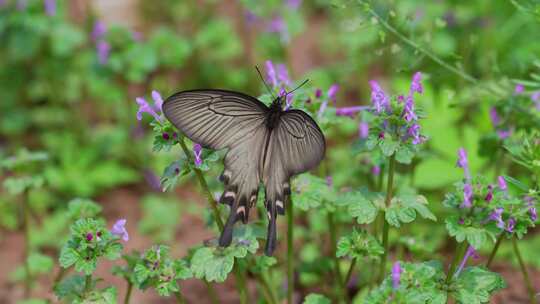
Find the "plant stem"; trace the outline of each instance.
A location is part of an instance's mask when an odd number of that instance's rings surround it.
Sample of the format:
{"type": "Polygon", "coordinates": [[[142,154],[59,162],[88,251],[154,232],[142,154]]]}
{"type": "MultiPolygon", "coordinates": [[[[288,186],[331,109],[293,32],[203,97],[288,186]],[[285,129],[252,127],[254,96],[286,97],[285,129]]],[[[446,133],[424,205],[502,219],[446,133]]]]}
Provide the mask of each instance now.
{"type": "Polygon", "coordinates": [[[235,263],[234,267],[235,275],[237,282],[237,288],[239,293],[240,301],[241,304],[245,304],[249,303],[249,296],[247,290],[246,280],[245,276],[246,272],[241,269],[238,265],[238,263],[235,263]]]}
{"type": "Polygon", "coordinates": [[[174,293],[177,303],[183,304],[186,303],[185,300],[180,292],[174,292],[174,293]]]}
{"type": "Polygon", "coordinates": [[[464,241],[460,243],[459,243],[451,265],[447,274],[446,281],[445,280],[446,285],[448,285],[453,277],[454,274],[457,266],[460,261],[462,260],[466,250],[468,246],[468,242],[464,241]]]}
{"type": "MultiPolygon", "coordinates": [[[[389,225],[385,218],[385,210],[382,214],[383,227],[382,236],[382,240],[384,251],[381,261],[379,272],[379,281],[382,281],[384,277],[389,248],[388,239],[389,229],[389,225]]],[[[395,153],[389,159],[389,164],[387,182],[387,190],[385,200],[385,206],[386,208],[390,207],[392,196],[394,175],[395,165],[395,153]]]]}
{"type": "MultiPolygon", "coordinates": [[[[219,228],[220,232],[222,232],[224,228],[224,225],[222,220],[220,214],[217,203],[214,198],[206,182],[202,173],[198,168],[193,168],[200,185],[203,189],[207,197],[208,202],[209,202],[214,214],[214,217],[219,228]]],[[[194,162],[193,161],[191,154],[184,141],[184,137],[180,137],[179,142],[181,147],[187,158],[190,163],[194,162]]]]}
{"type": "Polygon", "coordinates": [[[357,261],[357,258],[353,258],[350,265],[345,278],[343,282],[343,288],[346,290],[348,283],[351,277],[355,266],[357,261]]]}
{"type": "Polygon", "coordinates": [[[495,256],[502,241],[504,236],[504,233],[501,233],[497,239],[495,244],[491,252],[487,262],[486,265],[487,268],[489,268],[495,256]]]}
{"type": "Polygon", "coordinates": [[[31,290],[31,283],[32,279],[28,260],[30,252],[30,241],[29,236],[30,238],[29,225],[29,215],[28,196],[26,190],[23,194],[22,207],[23,226],[24,240],[24,268],[25,272],[24,297],[29,298],[31,290]]]}
{"type": "Polygon", "coordinates": [[[277,304],[278,302],[277,297],[274,292],[274,290],[270,284],[266,274],[266,270],[263,270],[258,278],[263,290],[265,291],[267,299],[270,304],[277,304]]]}
{"type": "Polygon", "coordinates": [[[208,280],[202,280],[204,281],[208,291],[210,299],[211,299],[211,303],[215,304],[219,303],[218,299],[217,298],[216,292],[212,283],[207,281],[208,280]]]}
{"type": "Polygon", "coordinates": [[[473,84],[477,83],[477,79],[463,71],[455,67],[448,64],[438,57],[433,53],[422,47],[402,34],[387,22],[373,10],[369,7],[367,10],[383,27],[405,43],[422,53],[438,64],[473,84]]]}
{"type": "Polygon", "coordinates": [[[288,202],[286,203],[287,225],[287,285],[287,300],[289,304],[293,304],[294,279],[294,260],[293,237],[293,228],[294,230],[293,216],[292,197],[288,195],[288,202]]]}
{"type": "Polygon", "coordinates": [[[327,212],[327,220],[329,228],[330,242],[330,248],[335,269],[337,282],[340,286],[343,282],[342,277],[339,265],[339,260],[336,256],[336,242],[337,244],[336,235],[336,225],[334,219],[333,213],[329,212],[327,212]]]}
{"type": "Polygon", "coordinates": [[[126,294],[124,300],[124,304],[128,304],[130,301],[130,299],[132,291],[133,284],[128,280],[128,282],[126,294]]]}
{"type": "Polygon", "coordinates": [[[515,254],[518,259],[523,276],[529,295],[530,303],[532,304],[536,303],[535,300],[535,292],[529,277],[528,273],[517,244],[517,239],[518,238],[514,237],[512,239],[513,247],[515,254]]]}
{"type": "Polygon", "coordinates": [[[92,287],[92,276],[90,275],[85,275],[85,284],[84,293],[87,294],[91,291],[92,287]]]}

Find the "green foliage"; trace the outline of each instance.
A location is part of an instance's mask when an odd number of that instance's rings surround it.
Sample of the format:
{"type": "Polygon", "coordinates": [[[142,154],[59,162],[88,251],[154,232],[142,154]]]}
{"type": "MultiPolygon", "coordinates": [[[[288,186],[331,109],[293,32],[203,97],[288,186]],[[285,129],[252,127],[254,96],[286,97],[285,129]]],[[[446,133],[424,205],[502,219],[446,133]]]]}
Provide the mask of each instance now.
{"type": "Polygon", "coordinates": [[[385,216],[386,221],[393,226],[400,227],[401,223],[409,223],[415,220],[417,212],[422,217],[433,221],[437,221],[435,215],[426,207],[428,204],[427,200],[424,196],[420,195],[403,195],[395,197],[391,200],[390,207],[386,209],[385,216]]]}
{"type": "Polygon", "coordinates": [[[342,257],[347,256],[351,258],[356,258],[361,259],[365,257],[373,259],[378,259],[381,254],[382,256],[384,249],[375,237],[363,230],[357,231],[355,228],[350,235],[343,237],[338,241],[336,255],[338,257],[342,257]]]}
{"type": "Polygon", "coordinates": [[[459,303],[470,303],[477,304],[490,302],[491,294],[507,286],[501,275],[498,274],[479,267],[469,267],[464,269],[457,279],[455,279],[452,286],[455,290],[453,294],[459,303]]]}
{"type": "Polygon", "coordinates": [[[312,294],[307,295],[305,299],[304,300],[303,304],[329,304],[332,302],[328,298],[322,295],[318,294],[310,293],[312,294]]]}
{"type": "Polygon", "coordinates": [[[169,242],[174,239],[176,228],[179,222],[180,216],[180,205],[178,202],[170,200],[157,196],[148,196],[143,198],[142,203],[143,217],[138,225],[139,231],[144,234],[151,235],[155,242],[169,242]]]}

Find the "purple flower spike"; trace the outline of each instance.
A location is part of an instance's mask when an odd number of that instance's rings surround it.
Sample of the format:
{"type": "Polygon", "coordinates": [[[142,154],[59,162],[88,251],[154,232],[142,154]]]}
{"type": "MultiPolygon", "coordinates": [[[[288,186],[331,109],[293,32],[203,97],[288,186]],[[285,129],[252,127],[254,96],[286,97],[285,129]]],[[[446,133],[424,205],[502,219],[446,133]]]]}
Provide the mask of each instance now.
{"type": "Polygon", "coordinates": [[[327,176],[326,179],[326,183],[330,188],[333,184],[333,180],[332,176],[327,176]]]}
{"type": "Polygon", "coordinates": [[[139,106],[139,108],[137,114],[137,120],[142,120],[142,113],[147,113],[151,115],[159,122],[161,122],[161,118],[160,117],[155,111],[152,106],[149,105],[147,101],[143,98],[142,97],[138,97],[137,96],[136,101],[139,106]]]}
{"type": "Polygon", "coordinates": [[[489,203],[490,202],[492,201],[493,197],[493,188],[490,184],[488,187],[488,192],[485,197],[484,200],[489,203]]]}
{"type": "Polygon", "coordinates": [[[317,89],[315,93],[315,97],[318,98],[320,98],[322,95],[322,91],[321,89],[317,89]]]}
{"type": "Polygon", "coordinates": [[[378,176],[381,172],[381,170],[379,166],[376,165],[371,168],[371,172],[374,176],[378,176]]]}
{"type": "Polygon", "coordinates": [[[162,110],[163,100],[160,94],[160,93],[155,90],[153,90],[151,94],[155,104],[156,110],[157,112],[158,110],[161,114],[162,112],[162,110]]]}
{"type": "Polygon", "coordinates": [[[26,9],[28,4],[28,1],[26,0],[17,0],[16,7],[17,10],[21,11],[26,9]]]}
{"type": "Polygon", "coordinates": [[[289,8],[293,10],[294,10],[299,8],[302,2],[302,0],[287,0],[286,3],[289,8]]]}
{"type": "Polygon", "coordinates": [[[318,112],[318,117],[321,118],[323,114],[327,107],[328,101],[329,100],[324,100],[321,105],[318,112]]]}
{"type": "Polygon", "coordinates": [[[404,109],[402,114],[404,118],[407,122],[409,122],[413,120],[417,120],[418,118],[414,110],[414,102],[412,96],[407,96],[405,103],[404,109]]]}
{"type": "Polygon", "coordinates": [[[507,232],[512,233],[514,232],[515,224],[516,224],[516,220],[514,218],[510,218],[508,221],[508,223],[506,229],[507,232]]]}
{"type": "Polygon", "coordinates": [[[194,158],[195,156],[194,162],[197,167],[201,165],[202,165],[202,146],[199,144],[194,144],[193,148],[194,158]]]}
{"type": "Polygon", "coordinates": [[[531,96],[531,100],[535,103],[536,107],[536,110],[540,111],[540,91],[535,91],[531,96]]]}
{"type": "Polygon", "coordinates": [[[162,133],[162,138],[167,141],[170,139],[170,135],[169,134],[165,132],[166,133],[162,133]]]}
{"type": "Polygon", "coordinates": [[[498,176],[498,184],[500,189],[505,192],[507,191],[507,185],[505,180],[503,176],[498,176]]]}
{"type": "Polygon", "coordinates": [[[126,242],[129,240],[129,236],[127,231],[125,227],[125,225],[127,221],[126,219],[118,219],[114,224],[111,230],[111,233],[120,237],[126,242]]]}
{"type": "Polygon", "coordinates": [[[96,42],[102,38],[103,38],[107,30],[105,23],[99,20],[97,20],[94,25],[91,35],[91,39],[95,42],[96,42]]]}
{"type": "Polygon", "coordinates": [[[283,86],[280,90],[280,91],[279,95],[283,97],[284,95],[286,100],[285,109],[285,110],[289,109],[292,103],[293,98],[294,94],[292,93],[287,93],[284,87],[283,86]]]}
{"type": "Polygon", "coordinates": [[[91,242],[93,238],[93,234],[91,233],[87,233],[85,237],[88,242],[91,242]]]}
{"type": "Polygon", "coordinates": [[[333,101],[334,105],[336,104],[336,96],[339,89],[339,85],[337,84],[333,84],[329,89],[327,93],[328,99],[333,101]]]}
{"type": "Polygon", "coordinates": [[[109,56],[110,50],[110,45],[107,41],[101,40],[97,42],[96,49],[97,47],[98,60],[99,64],[103,65],[107,64],[109,56]]]}
{"type": "Polygon", "coordinates": [[[392,267],[391,277],[392,281],[392,286],[394,290],[398,289],[399,287],[400,282],[401,278],[401,275],[403,271],[399,262],[400,261],[398,261],[394,263],[392,267]]]}
{"type": "Polygon", "coordinates": [[[267,77],[268,80],[272,86],[272,87],[276,87],[278,83],[278,82],[275,69],[273,64],[272,61],[268,60],[265,63],[266,67],[267,77]]]}
{"type": "Polygon", "coordinates": [[[56,0],[44,0],[44,6],[46,14],[50,16],[54,16],[56,13],[56,0]]]}
{"type": "Polygon", "coordinates": [[[498,130],[497,133],[498,137],[502,140],[503,140],[511,136],[512,132],[511,130],[498,130]]]}
{"type": "Polygon", "coordinates": [[[524,91],[524,86],[521,84],[517,84],[515,87],[514,93],[517,95],[522,94],[524,91]]]}
{"type": "Polygon", "coordinates": [[[359,112],[365,110],[369,109],[369,107],[367,106],[353,106],[349,107],[344,107],[336,108],[336,115],[339,116],[348,116],[352,117],[359,112]]]}
{"type": "Polygon", "coordinates": [[[423,92],[423,88],[421,82],[422,75],[421,72],[416,72],[413,76],[413,77],[410,88],[410,94],[412,98],[413,93],[416,92],[420,94],[424,93],[423,92]]]}
{"type": "Polygon", "coordinates": [[[403,95],[399,95],[397,98],[398,103],[403,103],[405,101],[405,97],[403,95]]]}
{"type": "Polygon", "coordinates": [[[470,180],[471,176],[470,177],[470,172],[468,164],[467,153],[465,149],[464,148],[460,148],[458,151],[458,157],[457,166],[463,169],[464,171],[465,177],[467,181],[470,180]]]}
{"type": "Polygon", "coordinates": [[[359,137],[360,139],[364,139],[368,137],[369,135],[369,124],[366,122],[360,122],[358,127],[359,131],[359,137]]]}
{"type": "Polygon", "coordinates": [[[380,113],[383,109],[385,109],[389,110],[389,102],[388,98],[385,93],[376,81],[372,80],[369,83],[371,87],[371,100],[376,112],[376,113],[380,113]]]}

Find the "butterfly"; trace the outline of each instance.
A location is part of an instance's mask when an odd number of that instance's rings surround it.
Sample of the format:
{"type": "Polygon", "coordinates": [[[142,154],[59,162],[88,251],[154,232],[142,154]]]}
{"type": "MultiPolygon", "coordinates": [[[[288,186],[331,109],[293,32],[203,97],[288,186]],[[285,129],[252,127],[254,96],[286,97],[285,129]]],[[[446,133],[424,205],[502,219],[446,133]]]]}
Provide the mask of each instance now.
{"type": "Polygon", "coordinates": [[[307,171],[316,167],[324,157],[326,146],[324,135],[314,120],[304,111],[296,109],[283,109],[287,94],[278,95],[269,107],[254,97],[238,92],[216,89],[199,89],[179,92],[167,98],[162,107],[165,117],[188,138],[206,148],[218,150],[228,149],[224,159],[224,170],[219,179],[224,183],[224,190],[219,202],[230,206],[230,213],[219,240],[219,245],[225,247],[231,245],[234,225],[239,219],[245,224],[248,220],[249,211],[257,201],[260,185],[264,184],[265,205],[269,221],[265,249],[265,254],[271,256],[276,246],[276,215],[285,213],[285,204],[291,194],[290,180],[293,176],[307,171]]]}

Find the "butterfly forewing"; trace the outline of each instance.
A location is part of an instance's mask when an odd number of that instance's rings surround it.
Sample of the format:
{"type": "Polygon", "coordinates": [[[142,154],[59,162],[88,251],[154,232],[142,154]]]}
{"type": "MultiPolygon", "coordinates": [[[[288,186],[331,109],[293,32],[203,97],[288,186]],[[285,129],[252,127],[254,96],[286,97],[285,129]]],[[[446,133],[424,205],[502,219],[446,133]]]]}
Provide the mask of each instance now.
{"type": "Polygon", "coordinates": [[[163,105],[163,112],[170,121],[189,138],[207,148],[218,149],[228,148],[237,141],[253,132],[260,124],[264,123],[265,114],[268,110],[264,104],[249,95],[223,90],[192,90],[177,93],[168,98],[163,105]]]}

